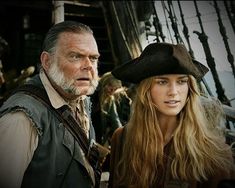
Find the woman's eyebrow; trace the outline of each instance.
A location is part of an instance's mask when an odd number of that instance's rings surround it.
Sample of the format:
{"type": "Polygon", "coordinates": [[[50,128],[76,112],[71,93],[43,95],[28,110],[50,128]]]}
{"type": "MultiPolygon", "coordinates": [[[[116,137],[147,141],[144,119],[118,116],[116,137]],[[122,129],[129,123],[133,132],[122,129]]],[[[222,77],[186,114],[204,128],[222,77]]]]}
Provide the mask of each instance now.
{"type": "MultiPolygon", "coordinates": [[[[155,79],[171,79],[169,77],[165,76],[156,76],[155,79]]],[[[177,79],[181,79],[188,78],[188,75],[185,75],[177,77],[177,79]]]]}
{"type": "Polygon", "coordinates": [[[186,75],[184,76],[177,77],[180,79],[187,78],[189,77],[186,75]]]}

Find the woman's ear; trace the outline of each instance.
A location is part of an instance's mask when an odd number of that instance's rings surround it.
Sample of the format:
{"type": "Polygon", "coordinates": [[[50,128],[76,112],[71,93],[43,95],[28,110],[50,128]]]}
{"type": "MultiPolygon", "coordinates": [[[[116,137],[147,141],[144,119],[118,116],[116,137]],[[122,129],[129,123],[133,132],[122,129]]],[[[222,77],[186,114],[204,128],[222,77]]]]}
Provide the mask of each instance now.
{"type": "Polygon", "coordinates": [[[49,71],[48,70],[50,66],[50,58],[51,58],[49,53],[44,51],[41,53],[41,54],[40,58],[42,66],[45,71],[49,71]]]}

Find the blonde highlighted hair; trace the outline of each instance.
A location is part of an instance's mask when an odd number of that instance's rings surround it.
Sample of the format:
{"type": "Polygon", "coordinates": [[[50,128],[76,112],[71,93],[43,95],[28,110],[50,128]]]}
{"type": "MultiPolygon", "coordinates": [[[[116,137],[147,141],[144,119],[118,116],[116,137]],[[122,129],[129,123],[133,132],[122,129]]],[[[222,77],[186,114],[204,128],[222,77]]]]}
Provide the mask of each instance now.
{"type": "MultiPolygon", "coordinates": [[[[231,168],[231,151],[229,147],[225,145],[223,137],[215,131],[211,130],[210,122],[206,118],[203,113],[203,108],[200,102],[200,95],[196,80],[193,76],[189,76],[189,96],[184,108],[182,110],[179,115],[179,123],[175,131],[173,139],[173,148],[174,152],[170,169],[172,176],[177,179],[186,180],[198,180],[196,181],[206,180],[211,176],[215,175],[220,169],[228,172],[231,168]]],[[[159,171],[157,170],[163,166],[164,150],[164,143],[163,138],[158,121],[157,110],[153,103],[150,92],[154,77],[143,80],[139,85],[133,103],[133,110],[131,114],[130,120],[126,127],[125,136],[121,158],[118,164],[118,168],[116,171],[118,179],[118,186],[134,187],[149,187],[153,186],[157,179],[159,171]]]]}
{"type": "Polygon", "coordinates": [[[99,82],[100,82],[100,92],[99,96],[100,104],[101,111],[104,113],[108,113],[106,112],[107,104],[109,108],[113,100],[115,100],[113,95],[110,95],[107,91],[107,87],[112,87],[121,88],[122,86],[122,82],[114,77],[111,73],[112,72],[106,72],[101,78],[99,82]]]}

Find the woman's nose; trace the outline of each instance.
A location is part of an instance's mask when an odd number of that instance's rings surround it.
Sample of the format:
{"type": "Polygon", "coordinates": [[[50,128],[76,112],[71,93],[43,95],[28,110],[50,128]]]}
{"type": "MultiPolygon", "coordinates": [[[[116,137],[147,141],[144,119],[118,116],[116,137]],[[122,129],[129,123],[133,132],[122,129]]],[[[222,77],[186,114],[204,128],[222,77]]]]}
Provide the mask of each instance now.
{"type": "Polygon", "coordinates": [[[169,86],[168,94],[170,95],[174,95],[173,96],[177,94],[178,90],[177,85],[175,83],[171,83],[169,86]]]}

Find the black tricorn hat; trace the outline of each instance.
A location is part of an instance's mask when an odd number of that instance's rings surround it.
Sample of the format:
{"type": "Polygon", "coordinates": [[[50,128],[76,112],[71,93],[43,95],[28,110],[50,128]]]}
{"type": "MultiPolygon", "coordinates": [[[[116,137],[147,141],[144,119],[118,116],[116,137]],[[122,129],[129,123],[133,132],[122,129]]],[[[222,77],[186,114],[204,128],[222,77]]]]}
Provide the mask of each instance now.
{"type": "Polygon", "coordinates": [[[177,45],[166,43],[151,43],[146,47],[138,58],[136,58],[113,69],[112,73],[116,78],[126,82],[134,83],[138,83],[144,79],[150,77],[158,75],[169,74],[188,74],[193,75],[196,79],[200,80],[209,70],[206,66],[197,61],[192,59],[186,48],[183,44],[175,44],[177,45]]]}

